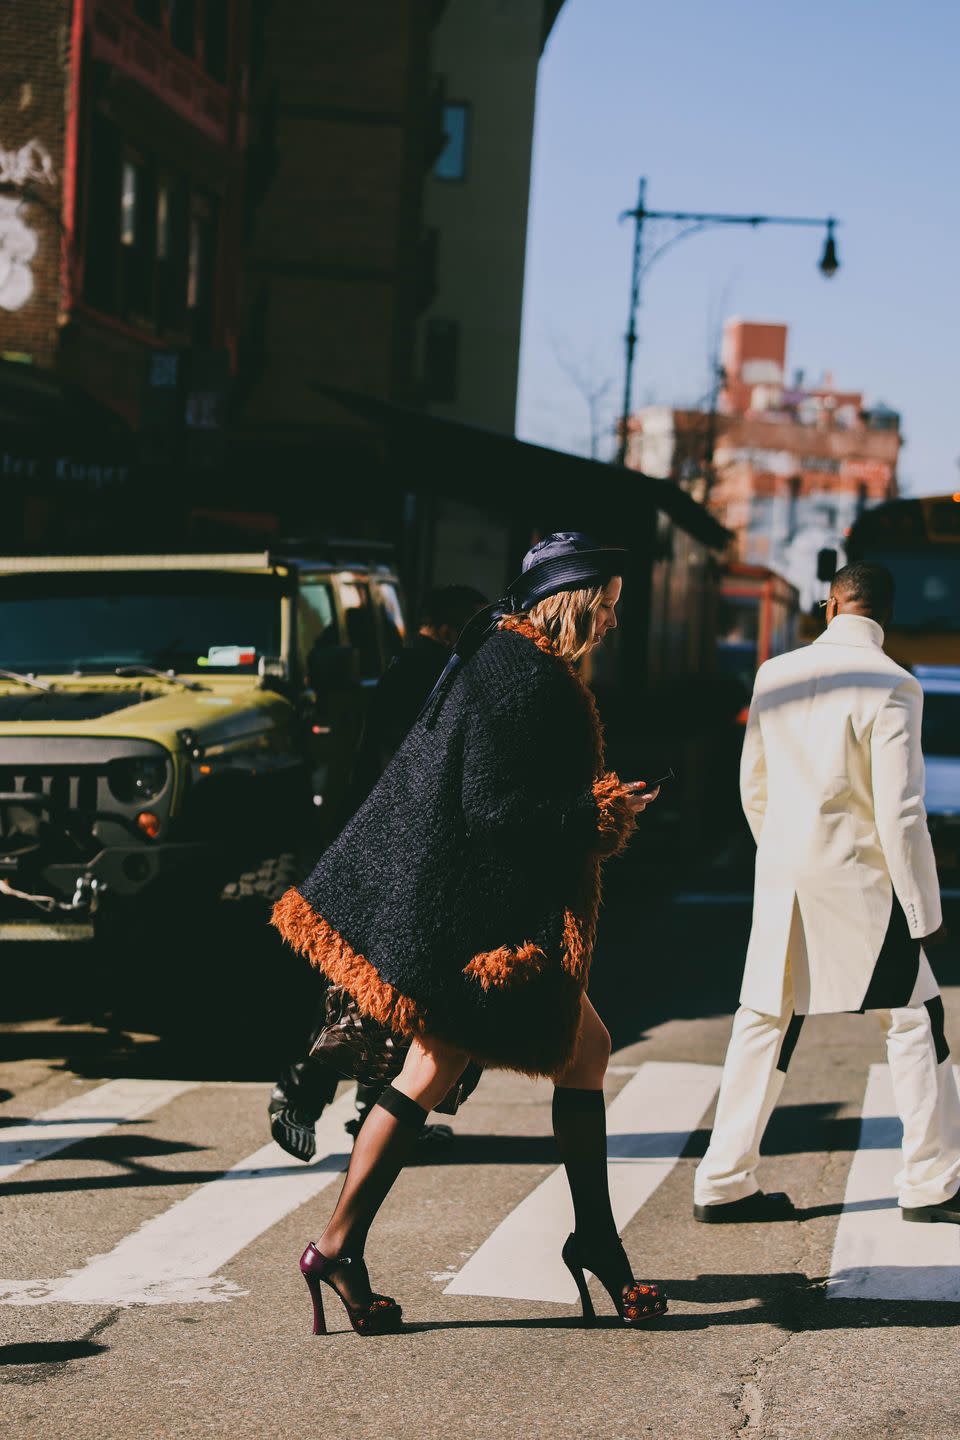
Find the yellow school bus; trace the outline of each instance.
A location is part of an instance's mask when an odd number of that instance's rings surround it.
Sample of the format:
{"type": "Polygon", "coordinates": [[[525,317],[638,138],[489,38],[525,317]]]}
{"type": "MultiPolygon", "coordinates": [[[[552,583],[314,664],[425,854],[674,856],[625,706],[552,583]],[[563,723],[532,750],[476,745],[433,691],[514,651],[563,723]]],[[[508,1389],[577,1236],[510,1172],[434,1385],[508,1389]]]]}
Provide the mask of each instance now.
{"type": "Polygon", "coordinates": [[[855,523],[846,541],[847,562],[862,561],[884,564],[894,575],[897,587],[894,620],[887,634],[885,647],[894,660],[911,669],[916,665],[960,666],[960,491],[950,495],[898,499],[864,512],[855,523]]]}

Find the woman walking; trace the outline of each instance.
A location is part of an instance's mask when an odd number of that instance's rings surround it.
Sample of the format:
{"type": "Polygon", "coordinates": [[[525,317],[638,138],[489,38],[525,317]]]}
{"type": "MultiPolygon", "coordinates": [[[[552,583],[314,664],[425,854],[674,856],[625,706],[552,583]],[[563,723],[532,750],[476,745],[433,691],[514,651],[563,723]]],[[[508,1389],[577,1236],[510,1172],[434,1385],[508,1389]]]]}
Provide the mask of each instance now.
{"type": "Polygon", "coordinates": [[[324,1330],[321,1283],[336,1291],[358,1333],[384,1333],[399,1328],[402,1309],[393,1299],[372,1292],[363,1258],[367,1233],[429,1114],[454,1085],[469,1060],[554,1079],[553,1128],[570,1186],[576,1223],[561,1252],[578,1285],[585,1320],[594,1315],[583,1272],[592,1271],[607,1289],[624,1324],[635,1325],[664,1314],[667,1301],[656,1284],[636,1282],[617,1233],[608,1191],[603,1085],[611,1038],[586,995],[599,903],[601,861],[625,848],[639,812],[657,795],[604,771],[602,736],[593,697],[573,665],[615,627],[626,551],[598,546],[580,533],[551,535],[526,554],[522,574],[497,610],[484,612],[468,628],[432,697],[380,782],[301,887],[288,891],[275,906],[274,923],[288,943],[352,995],[362,1013],[412,1040],[402,1071],[373,1107],[357,1138],[340,1197],[325,1231],[300,1260],[314,1303],[314,1334],[324,1330]]]}

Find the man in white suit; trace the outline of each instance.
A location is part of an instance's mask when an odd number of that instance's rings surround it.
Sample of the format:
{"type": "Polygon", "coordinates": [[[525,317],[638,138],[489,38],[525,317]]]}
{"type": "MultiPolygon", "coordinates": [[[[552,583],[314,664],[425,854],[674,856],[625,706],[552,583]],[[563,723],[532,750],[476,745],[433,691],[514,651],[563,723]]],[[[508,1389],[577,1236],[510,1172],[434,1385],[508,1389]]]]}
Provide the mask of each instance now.
{"type": "Polygon", "coordinates": [[[904,1126],[903,1165],[895,1180],[903,1219],[960,1223],[960,1098],[944,1033],[942,1000],[925,952],[945,939],[935,862],[926,822],[921,738],[922,694],[920,684],[883,652],[883,627],[892,617],[894,581],[883,567],[856,563],[837,572],[827,604],[827,630],[812,645],[770,660],[758,671],[741,761],[741,797],[757,848],[753,921],[740,1000],[726,1059],[711,1143],[696,1173],[694,1215],[704,1222],[789,1218],[794,1212],[787,1195],[762,1193],[755,1178],[761,1140],[779,1096],[805,1014],[875,1011],[884,1028],[896,1102],[904,1126]]]}

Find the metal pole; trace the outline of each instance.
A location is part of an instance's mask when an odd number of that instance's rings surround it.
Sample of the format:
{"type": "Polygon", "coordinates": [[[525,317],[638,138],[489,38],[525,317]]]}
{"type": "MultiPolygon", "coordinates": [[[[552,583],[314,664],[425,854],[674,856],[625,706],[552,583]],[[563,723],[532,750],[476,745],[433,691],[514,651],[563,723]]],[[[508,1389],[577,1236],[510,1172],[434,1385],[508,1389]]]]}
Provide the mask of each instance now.
{"type": "Polygon", "coordinates": [[[625,465],[628,447],[628,431],[632,402],[634,356],[637,342],[636,323],[639,304],[642,246],[642,229],[645,213],[645,178],[641,178],[639,184],[638,205],[634,213],[635,229],[627,332],[625,337],[626,351],[625,379],[620,438],[616,462],[621,466],[625,465]]]}

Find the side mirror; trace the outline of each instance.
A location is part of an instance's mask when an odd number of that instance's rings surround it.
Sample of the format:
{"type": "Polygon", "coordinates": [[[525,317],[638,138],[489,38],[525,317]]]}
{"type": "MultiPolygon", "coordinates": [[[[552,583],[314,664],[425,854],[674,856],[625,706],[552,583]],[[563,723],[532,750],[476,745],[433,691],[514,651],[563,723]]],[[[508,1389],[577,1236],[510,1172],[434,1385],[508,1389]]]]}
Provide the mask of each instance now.
{"type": "Polygon", "coordinates": [[[825,548],[818,551],[817,564],[817,580],[826,584],[832,581],[837,571],[838,554],[835,548],[825,548]]]}
{"type": "Polygon", "coordinates": [[[284,690],[288,682],[288,676],[286,663],[280,656],[260,656],[258,664],[258,671],[260,688],[280,691],[284,690]]]}

